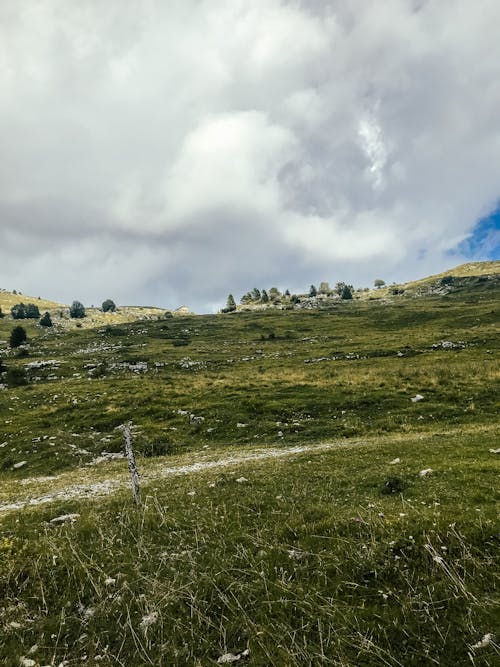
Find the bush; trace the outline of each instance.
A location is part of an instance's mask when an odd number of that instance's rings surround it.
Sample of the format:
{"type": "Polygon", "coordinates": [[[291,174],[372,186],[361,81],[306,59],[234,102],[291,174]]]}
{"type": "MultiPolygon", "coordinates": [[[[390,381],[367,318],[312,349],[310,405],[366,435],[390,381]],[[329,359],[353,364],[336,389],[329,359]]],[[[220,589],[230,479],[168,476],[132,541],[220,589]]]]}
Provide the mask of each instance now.
{"type": "Polygon", "coordinates": [[[73,318],[84,318],[86,313],[85,314],[85,309],[82,303],[78,301],[74,300],[70,308],[70,317],[73,318]]]}
{"type": "Polygon", "coordinates": [[[189,339],[183,338],[178,338],[180,339],[175,339],[172,341],[172,345],[175,347],[185,346],[189,345],[191,341],[189,339]]]}
{"type": "Polygon", "coordinates": [[[2,309],[0,306],[0,319],[4,317],[4,312],[3,314],[2,309]]]}
{"type": "Polygon", "coordinates": [[[9,344],[11,348],[16,348],[26,342],[27,338],[26,330],[21,326],[17,326],[12,330],[10,335],[9,344]]]}
{"type": "Polygon", "coordinates": [[[11,314],[14,319],[35,319],[40,317],[40,313],[37,305],[30,303],[26,305],[22,302],[14,305],[11,309],[11,314]]]}
{"type": "Polygon", "coordinates": [[[6,383],[9,388],[11,388],[25,385],[28,383],[25,372],[24,368],[13,367],[7,369],[6,378],[6,383]]]}
{"type": "Polygon", "coordinates": [[[116,306],[113,300],[109,299],[106,299],[102,304],[102,312],[115,312],[116,310],[116,306]]]}
{"type": "Polygon", "coordinates": [[[26,308],[25,304],[21,302],[21,303],[13,305],[11,309],[11,314],[13,319],[25,319],[26,317],[26,308]]]}
{"type": "Polygon", "coordinates": [[[341,298],[345,300],[352,299],[352,287],[347,285],[344,285],[340,294],[341,298]]]}
{"type": "Polygon", "coordinates": [[[43,316],[41,318],[39,322],[40,325],[44,327],[52,327],[53,325],[49,312],[45,312],[43,316]]]}
{"type": "Polygon", "coordinates": [[[375,279],[374,284],[374,285],[376,288],[380,288],[385,285],[385,281],[381,279],[377,278],[379,279],[375,279]]]}

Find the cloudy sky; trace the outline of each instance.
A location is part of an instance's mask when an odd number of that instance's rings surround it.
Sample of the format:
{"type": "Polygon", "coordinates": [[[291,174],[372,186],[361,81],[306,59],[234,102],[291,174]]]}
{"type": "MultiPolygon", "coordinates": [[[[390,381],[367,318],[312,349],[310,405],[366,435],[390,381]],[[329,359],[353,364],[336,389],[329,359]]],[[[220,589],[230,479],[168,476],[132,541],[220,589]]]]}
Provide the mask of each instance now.
{"type": "Polygon", "coordinates": [[[275,286],[301,292],[322,280],[370,286],[378,276],[389,282],[421,277],[466,261],[499,257],[500,137],[500,3],[496,0],[219,0],[27,0],[23,2],[0,1],[0,287],[69,302],[74,299],[97,304],[109,297],[122,304],[147,304],[174,307],[184,303],[203,313],[224,305],[228,291],[238,297],[250,288],[275,286]]]}

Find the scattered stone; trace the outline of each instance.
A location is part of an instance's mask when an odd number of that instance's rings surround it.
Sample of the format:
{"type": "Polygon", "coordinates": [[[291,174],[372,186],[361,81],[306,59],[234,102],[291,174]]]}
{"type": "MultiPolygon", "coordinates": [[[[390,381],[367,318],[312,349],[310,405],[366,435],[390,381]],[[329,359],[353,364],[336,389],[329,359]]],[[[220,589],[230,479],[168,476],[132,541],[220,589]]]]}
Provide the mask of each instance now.
{"type": "Polygon", "coordinates": [[[203,423],[205,420],[206,419],[202,416],[197,416],[192,413],[191,413],[189,417],[189,423],[193,425],[203,423]]]}
{"type": "Polygon", "coordinates": [[[419,474],[420,477],[424,477],[429,475],[433,473],[434,472],[432,468],[428,468],[420,471],[419,474]]]}
{"type": "Polygon", "coordinates": [[[249,425],[247,424],[238,422],[237,425],[236,423],[237,428],[245,428],[249,425]]]}
{"type": "Polygon", "coordinates": [[[475,644],[470,647],[474,650],[475,650],[487,647],[492,642],[493,638],[493,637],[492,633],[486,633],[482,638],[482,639],[475,644]]]}
{"type": "Polygon", "coordinates": [[[144,632],[148,629],[147,628],[155,624],[158,620],[158,616],[159,616],[158,612],[151,612],[143,617],[139,625],[144,632]]]}
{"type": "Polygon", "coordinates": [[[19,663],[21,667],[35,667],[36,663],[36,661],[30,658],[27,658],[23,656],[22,655],[19,659],[19,663]]]}
{"type": "Polygon", "coordinates": [[[399,464],[401,461],[401,459],[400,458],[396,458],[389,462],[390,466],[391,465],[399,464]]]}
{"type": "Polygon", "coordinates": [[[236,478],[236,482],[241,484],[244,483],[248,482],[248,479],[243,476],[237,479],[236,478]]]}
{"type": "Polygon", "coordinates": [[[249,656],[249,649],[247,649],[239,654],[227,653],[219,657],[217,661],[218,664],[230,664],[238,661],[242,658],[249,656]]]}
{"type": "Polygon", "coordinates": [[[80,516],[80,514],[76,513],[69,513],[71,514],[67,514],[56,517],[50,520],[50,524],[51,523],[55,524],[60,523],[70,522],[74,523],[80,516]]]}
{"type": "Polygon", "coordinates": [[[13,469],[18,469],[26,465],[27,463],[27,461],[22,461],[12,465],[13,469]]]}
{"type": "Polygon", "coordinates": [[[495,454],[499,454],[500,452],[500,448],[495,448],[497,449],[491,448],[490,447],[489,452],[495,454]]]}
{"type": "Polygon", "coordinates": [[[424,396],[420,395],[421,394],[417,394],[413,397],[411,397],[411,401],[414,403],[418,402],[424,399],[424,396]]]}

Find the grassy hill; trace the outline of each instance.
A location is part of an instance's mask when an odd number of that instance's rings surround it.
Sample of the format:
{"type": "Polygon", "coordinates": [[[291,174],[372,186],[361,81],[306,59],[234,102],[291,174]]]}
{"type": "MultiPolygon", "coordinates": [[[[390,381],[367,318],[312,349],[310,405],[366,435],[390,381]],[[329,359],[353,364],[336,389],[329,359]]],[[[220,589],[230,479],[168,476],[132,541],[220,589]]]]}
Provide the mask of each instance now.
{"type": "MultiPolygon", "coordinates": [[[[355,300],[312,311],[269,311],[142,321],[70,330],[30,328],[29,356],[19,356],[1,344],[0,413],[0,657],[6,665],[148,665],[333,665],[344,666],[496,665],[500,657],[496,625],[498,614],[498,415],[500,407],[499,290],[494,281],[473,281],[443,295],[430,291],[415,299],[355,300]],[[134,423],[133,438],[142,479],[143,506],[135,509],[124,486],[127,463],[110,455],[122,451],[121,423],[134,423]],[[64,514],[74,518],[51,522],[64,514]]],[[[0,338],[6,338],[13,321],[0,319],[0,338]]]]}

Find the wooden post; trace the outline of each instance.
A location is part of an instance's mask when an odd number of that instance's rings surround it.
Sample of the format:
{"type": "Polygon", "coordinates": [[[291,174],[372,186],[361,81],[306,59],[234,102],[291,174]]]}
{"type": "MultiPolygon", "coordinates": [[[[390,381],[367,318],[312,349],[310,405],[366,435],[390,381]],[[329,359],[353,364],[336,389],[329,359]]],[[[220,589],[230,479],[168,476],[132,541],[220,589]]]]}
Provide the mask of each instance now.
{"type": "Polygon", "coordinates": [[[133,497],[136,505],[139,506],[141,505],[139,482],[139,473],[136,465],[135,458],[132,446],[132,440],[131,429],[132,423],[128,422],[121,427],[123,431],[125,443],[125,450],[128,462],[128,465],[131,477],[131,484],[133,497]]]}

